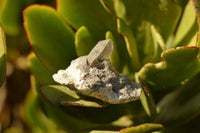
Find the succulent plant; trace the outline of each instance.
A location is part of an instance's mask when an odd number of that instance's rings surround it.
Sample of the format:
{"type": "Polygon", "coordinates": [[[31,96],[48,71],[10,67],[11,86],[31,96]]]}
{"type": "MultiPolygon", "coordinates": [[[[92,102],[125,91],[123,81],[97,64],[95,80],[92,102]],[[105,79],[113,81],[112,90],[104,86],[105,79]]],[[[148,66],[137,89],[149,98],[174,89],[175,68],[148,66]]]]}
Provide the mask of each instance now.
{"type": "Polygon", "coordinates": [[[24,17],[24,27],[33,51],[29,56],[29,64],[32,74],[31,78],[32,88],[27,97],[25,105],[25,118],[35,132],[42,131],[48,132],[52,131],[59,132],[119,132],[124,133],[133,132],[151,132],[155,131],[166,132],[186,132],[191,131],[190,124],[199,121],[199,112],[200,107],[199,100],[200,88],[199,83],[200,75],[199,46],[200,44],[199,39],[198,28],[200,8],[200,0],[181,1],[163,0],[158,1],[130,0],[57,0],[56,10],[52,7],[44,5],[32,5],[26,8],[23,13],[24,17]],[[69,87],[57,84],[53,79],[52,75],[61,69],[65,69],[69,66],[71,61],[81,56],[87,55],[98,41],[108,39],[112,39],[114,47],[110,60],[112,64],[119,73],[127,73],[129,76],[129,80],[134,81],[141,85],[142,89],[142,93],[139,100],[127,103],[116,104],[112,104],[84,95],[77,93],[69,87]]]}
{"type": "Polygon", "coordinates": [[[6,49],[5,40],[4,33],[0,25],[0,87],[1,87],[4,81],[6,72],[6,49]]]}

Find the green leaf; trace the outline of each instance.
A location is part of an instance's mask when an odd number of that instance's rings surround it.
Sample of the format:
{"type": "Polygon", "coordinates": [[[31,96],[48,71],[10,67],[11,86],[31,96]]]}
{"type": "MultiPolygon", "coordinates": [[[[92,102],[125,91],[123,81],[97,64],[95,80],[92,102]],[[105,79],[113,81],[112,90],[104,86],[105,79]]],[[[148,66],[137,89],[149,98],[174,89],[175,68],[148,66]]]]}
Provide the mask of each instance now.
{"type": "Polygon", "coordinates": [[[192,1],[189,1],[189,2],[186,6],[182,17],[177,31],[175,37],[174,41],[172,46],[169,47],[186,46],[190,45],[189,42],[193,39],[193,35],[195,39],[190,43],[193,43],[194,47],[196,44],[196,34],[198,30],[196,18],[196,12],[192,1]]]}
{"type": "Polygon", "coordinates": [[[199,49],[196,47],[180,47],[172,49],[171,49],[164,51],[161,55],[161,59],[162,57],[163,61],[156,64],[150,63],[146,64],[138,73],[138,75],[140,78],[154,89],[158,90],[169,89],[178,85],[183,81],[186,79],[191,77],[198,73],[200,69],[200,65],[199,61],[197,57],[199,53],[199,49]]]}
{"type": "Polygon", "coordinates": [[[162,37],[158,31],[156,30],[155,26],[147,22],[145,22],[146,27],[145,34],[146,42],[145,40],[144,51],[145,57],[143,61],[143,65],[144,64],[147,62],[157,62],[161,60],[160,58],[160,54],[165,50],[166,50],[165,42],[164,41],[162,37]]]}
{"type": "MultiPolygon", "coordinates": [[[[94,124],[101,124],[102,127],[105,126],[103,129],[105,130],[108,129],[116,129],[117,126],[121,127],[125,127],[123,125],[124,123],[116,125],[111,125],[110,123],[114,122],[123,116],[127,114],[126,106],[122,104],[122,105],[116,105],[109,104],[111,105],[105,106],[102,108],[93,108],[73,106],[73,107],[77,112],[78,113],[82,115],[78,118],[80,119],[82,117],[86,119],[83,119],[92,122],[94,124]],[[109,124],[109,128],[107,128],[108,126],[109,124]],[[113,128],[114,127],[116,128],[113,128]]],[[[96,128],[94,129],[98,129],[100,128],[96,128]]]]}
{"type": "Polygon", "coordinates": [[[10,127],[12,128],[6,128],[8,129],[4,130],[4,133],[23,133],[22,129],[17,129],[19,128],[10,127]]]}
{"type": "Polygon", "coordinates": [[[75,53],[74,39],[74,35],[73,31],[69,28],[57,12],[53,8],[46,6],[36,5],[32,5],[34,6],[30,6],[24,10],[24,26],[26,30],[27,34],[27,35],[35,53],[38,57],[43,63],[44,66],[50,71],[54,73],[59,69],[64,68],[65,68],[69,65],[70,61],[76,57],[75,53]]]}
{"type": "Polygon", "coordinates": [[[199,84],[200,78],[200,74],[197,75],[189,80],[182,86],[178,88],[174,91],[165,96],[158,104],[159,113],[156,119],[157,123],[158,121],[160,122],[167,126],[177,126],[178,124],[182,124],[185,122],[187,122],[195,117],[199,115],[200,111],[200,89],[199,84]]]}
{"type": "MultiPolygon", "coordinates": [[[[128,62],[127,56],[128,56],[125,43],[121,35],[118,34],[117,29],[117,25],[115,17],[111,14],[107,12],[99,0],[75,0],[77,1],[69,0],[58,0],[57,3],[57,9],[59,13],[63,16],[67,23],[69,23],[73,28],[77,30],[78,29],[82,26],[86,27],[91,36],[95,42],[94,44],[95,44],[99,41],[105,39],[105,35],[107,31],[110,31],[116,39],[116,47],[120,55],[124,56],[120,56],[121,66],[122,66],[128,62]],[[89,9],[88,7],[89,4],[89,9]]],[[[111,3],[107,6],[113,5],[111,1],[108,2],[111,3]]]]}
{"type": "Polygon", "coordinates": [[[98,126],[97,124],[94,124],[87,121],[80,118],[81,114],[76,110],[78,109],[68,108],[61,108],[53,106],[47,102],[34,91],[39,89],[37,85],[38,83],[33,78],[31,81],[33,85],[35,85],[32,89],[28,94],[26,100],[24,108],[24,113],[25,119],[35,132],[43,131],[48,132],[46,131],[50,132],[57,131],[55,132],[61,131],[60,129],[66,130],[64,131],[67,132],[72,132],[83,130],[87,130],[90,128],[98,126]]]}
{"type": "Polygon", "coordinates": [[[85,26],[81,26],[76,33],[75,38],[76,52],[78,56],[81,56],[89,54],[89,53],[91,50],[95,45],[95,41],[93,39],[91,34],[85,26]]]}
{"type": "MultiPolygon", "coordinates": [[[[112,125],[116,126],[127,127],[132,126],[133,125],[133,121],[135,121],[131,119],[130,115],[123,115],[123,116],[116,120],[112,122],[112,125]]],[[[131,106],[130,104],[129,108],[131,106]]],[[[132,111],[131,113],[133,114],[132,111]]]]}
{"type": "Polygon", "coordinates": [[[100,40],[104,39],[104,36],[107,30],[116,31],[115,28],[116,24],[111,15],[105,11],[105,10],[99,1],[93,0],[83,0],[85,1],[79,0],[74,1],[70,0],[58,0],[57,7],[58,12],[65,18],[68,23],[72,25],[75,29],[79,29],[81,26],[85,26],[92,35],[92,36],[96,42],[96,43],[100,40]],[[88,5],[90,5],[89,7],[88,9],[88,5]]]}
{"type": "Polygon", "coordinates": [[[36,93],[33,92],[35,91],[30,90],[26,98],[24,106],[24,117],[26,121],[32,129],[34,131],[46,131],[56,129],[55,124],[46,117],[44,113],[41,109],[39,98],[36,93]]]}
{"type": "MultiPolygon", "coordinates": [[[[42,95],[41,99],[42,98],[44,99],[44,103],[48,105],[47,110],[53,110],[50,108],[57,108],[62,109],[59,111],[64,111],[65,113],[70,114],[71,117],[75,117],[77,120],[90,122],[91,123],[86,123],[86,125],[90,126],[103,126],[107,125],[108,127],[108,123],[115,121],[121,117],[125,113],[123,104],[121,105],[110,105],[99,100],[80,95],[79,95],[75,92],[64,86],[58,85],[51,85],[47,86],[44,86],[39,89],[42,95]],[[115,110],[114,112],[112,111],[115,110]],[[93,123],[92,125],[90,124],[93,123]]],[[[51,117],[56,117],[56,121],[59,120],[53,112],[51,112],[53,116],[51,117]]],[[[75,127],[78,125],[76,124],[73,126],[75,127]]],[[[71,119],[73,118],[68,118],[71,119]]],[[[112,127],[111,125],[110,128],[112,127]]]]}
{"type": "Polygon", "coordinates": [[[144,123],[146,124],[142,124],[137,126],[127,128],[120,130],[120,133],[148,133],[156,131],[160,131],[164,128],[163,127],[161,124],[151,123],[144,123]]]}
{"type": "Polygon", "coordinates": [[[3,83],[5,78],[6,72],[6,48],[4,34],[2,29],[0,25],[0,87],[3,83]]]}
{"type": "MultiPolygon", "coordinates": [[[[199,23],[200,25],[200,1],[198,0],[194,0],[194,5],[196,10],[197,16],[198,29],[198,33],[200,32],[199,23]]],[[[200,47],[200,38],[198,34],[197,42],[197,46],[200,47]]]]}
{"type": "Polygon", "coordinates": [[[89,100],[87,100],[80,96],[74,91],[64,86],[58,85],[51,85],[49,86],[45,86],[41,88],[40,87],[41,92],[46,99],[51,103],[55,105],[72,105],[88,107],[93,107],[100,108],[106,105],[105,103],[98,100],[93,99],[89,100]]]}
{"type": "Polygon", "coordinates": [[[111,39],[113,42],[113,51],[110,58],[111,61],[113,66],[120,72],[122,71],[121,64],[119,56],[119,51],[118,53],[117,45],[116,41],[118,41],[116,39],[110,31],[107,31],[106,34],[106,39],[111,39]]]}
{"type": "Polygon", "coordinates": [[[45,101],[43,101],[43,105],[44,111],[45,111],[47,116],[56,123],[57,126],[66,131],[72,132],[76,132],[87,131],[91,129],[95,129],[102,125],[91,122],[88,121],[87,118],[83,119],[83,117],[81,113],[81,109],[79,109],[72,107],[64,107],[62,108],[53,106],[49,103],[45,101]]]}
{"type": "Polygon", "coordinates": [[[156,52],[160,51],[157,49],[160,49],[157,47],[160,47],[161,50],[162,48],[162,51],[166,50],[166,47],[161,35],[159,33],[152,24],[151,27],[151,29],[153,41],[154,43],[154,47],[156,50],[154,50],[156,56],[160,55],[161,54],[156,52]]]}
{"type": "Polygon", "coordinates": [[[144,109],[149,116],[153,116],[152,117],[157,115],[157,111],[155,103],[152,95],[151,92],[146,84],[138,77],[137,72],[136,75],[136,81],[142,85],[142,93],[140,97],[140,100],[142,104],[144,109]]]}
{"type": "Polygon", "coordinates": [[[111,14],[114,18],[118,18],[117,17],[114,10],[114,5],[113,0],[100,0],[101,3],[107,12],[111,14]]]}
{"type": "MultiPolygon", "coordinates": [[[[47,116],[50,123],[51,121],[55,123],[57,128],[55,129],[62,129],[66,131],[67,132],[72,132],[84,130],[84,131],[90,129],[90,128],[95,129],[93,128],[101,125],[89,122],[86,118],[83,118],[83,116],[79,111],[78,106],[58,106],[60,107],[51,104],[48,102],[46,100],[41,94],[42,93],[36,93],[35,90],[37,90],[37,92],[42,91],[39,87],[41,87],[35,79],[34,78],[31,80],[33,92],[35,92],[35,93],[39,99],[38,99],[40,104],[36,107],[33,109],[28,106],[34,105],[30,103],[29,102],[27,108],[28,110],[31,109],[30,111],[36,112],[40,110],[42,107],[42,113],[44,113],[46,118],[47,116]],[[66,125],[67,122],[67,127],[66,125]],[[78,108],[75,108],[76,107],[78,108]]],[[[39,120],[43,118],[34,117],[34,115],[31,115],[35,118],[33,118],[30,116],[32,119],[36,119],[37,122],[39,120]]],[[[48,128],[48,129],[52,131],[52,128],[48,128]]],[[[32,93],[30,97],[33,96],[32,93]]]]}
{"type": "Polygon", "coordinates": [[[42,64],[39,60],[34,53],[32,53],[28,56],[29,62],[29,66],[32,73],[37,81],[42,85],[48,85],[54,83],[54,81],[52,77],[53,73],[49,72],[42,64]]]}
{"type": "MultiPolygon", "coordinates": [[[[129,45],[137,45],[137,49],[135,49],[135,47],[131,49],[135,55],[135,51],[137,51],[139,58],[141,66],[139,66],[139,68],[144,64],[157,61],[157,58],[155,61],[154,53],[159,53],[156,51],[154,51],[153,42],[151,32],[151,26],[152,24],[155,28],[155,29],[163,39],[164,43],[166,43],[169,37],[174,31],[178,22],[179,18],[181,14],[181,8],[175,4],[174,4],[172,0],[159,0],[161,1],[155,0],[151,1],[141,0],[114,0],[114,8],[117,16],[121,22],[125,22],[124,23],[130,32],[128,32],[125,39],[128,46],[129,45]],[[135,42],[134,40],[129,38],[134,38],[135,42]],[[129,37],[132,36],[134,37],[129,37]]],[[[131,59],[133,60],[132,62],[136,59],[131,59]]],[[[124,31],[127,32],[127,30],[124,31]]]]}
{"type": "Polygon", "coordinates": [[[2,11],[0,13],[0,22],[2,26],[4,29],[5,33],[7,33],[7,34],[15,36],[15,35],[19,34],[21,26],[20,23],[20,18],[19,20],[21,13],[23,1],[21,0],[14,0],[16,1],[10,0],[3,0],[2,5],[1,4],[2,11]]]}
{"type": "Polygon", "coordinates": [[[155,25],[155,27],[161,35],[163,37],[164,41],[166,41],[170,34],[174,31],[178,21],[181,14],[181,8],[171,0],[165,1],[167,0],[159,0],[161,1],[153,0],[149,1],[143,0],[115,0],[114,3],[115,11],[118,17],[124,21],[126,25],[131,27],[131,29],[133,32],[135,37],[139,37],[135,39],[138,40],[144,39],[144,38],[140,36],[140,37],[135,34],[140,34],[139,31],[141,30],[143,22],[149,22],[153,25],[155,25]],[[167,21],[167,26],[166,24],[167,21]]]}
{"type": "Polygon", "coordinates": [[[122,20],[118,19],[117,21],[118,25],[118,32],[123,35],[126,42],[126,46],[130,57],[131,59],[132,64],[134,71],[135,71],[139,70],[140,66],[139,56],[138,55],[138,51],[135,39],[133,35],[131,30],[129,28],[122,20]]]}
{"type": "Polygon", "coordinates": [[[88,133],[118,133],[118,131],[111,131],[99,130],[94,130],[88,133]]]}
{"type": "Polygon", "coordinates": [[[188,1],[189,0],[174,0],[174,2],[181,6],[183,8],[187,5],[188,1]]]}

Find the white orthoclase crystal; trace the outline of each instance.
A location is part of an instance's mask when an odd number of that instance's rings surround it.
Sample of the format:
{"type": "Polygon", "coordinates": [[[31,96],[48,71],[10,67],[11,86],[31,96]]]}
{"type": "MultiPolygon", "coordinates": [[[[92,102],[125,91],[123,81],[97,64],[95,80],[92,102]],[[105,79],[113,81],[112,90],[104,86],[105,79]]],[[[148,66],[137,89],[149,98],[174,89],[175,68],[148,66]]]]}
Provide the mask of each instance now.
{"type": "Polygon", "coordinates": [[[120,74],[115,70],[110,61],[108,58],[109,58],[111,54],[113,49],[113,45],[111,40],[106,40],[98,42],[98,43],[92,50],[89,54],[88,56],[83,56],[76,59],[72,61],[70,66],[65,70],[59,70],[58,73],[53,75],[53,79],[57,82],[63,85],[65,85],[79,93],[102,100],[103,101],[113,104],[124,103],[133,101],[139,99],[139,98],[141,94],[141,88],[139,84],[134,82],[130,82],[126,74],[120,74]]]}

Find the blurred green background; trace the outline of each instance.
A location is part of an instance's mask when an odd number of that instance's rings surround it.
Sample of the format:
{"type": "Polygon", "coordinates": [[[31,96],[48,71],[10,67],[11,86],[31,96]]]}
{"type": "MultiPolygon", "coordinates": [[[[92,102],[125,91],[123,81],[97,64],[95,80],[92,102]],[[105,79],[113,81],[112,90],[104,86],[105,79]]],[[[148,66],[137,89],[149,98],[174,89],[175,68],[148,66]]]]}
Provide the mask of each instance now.
{"type": "Polygon", "coordinates": [[[23,13],[22,15],[23,9],[32,4],[42,4],[49,5],[55,7],[57,2],[53,0],[0,0],[0,23],[4,31],[7,48],[7,61],[6,80],[3,85],[0,89],[0,130],[2,132],[9,132],[13,130],[14,133],[18,131],[22,131],[27,132],[30,130],[24,121],[22,116],[23,112],[22,107],[24,103],[24,100],[30,87],[30,71],[28,67],[27,56],[30,53],[31,49],[24,30],[23,23],[23,13]]]}

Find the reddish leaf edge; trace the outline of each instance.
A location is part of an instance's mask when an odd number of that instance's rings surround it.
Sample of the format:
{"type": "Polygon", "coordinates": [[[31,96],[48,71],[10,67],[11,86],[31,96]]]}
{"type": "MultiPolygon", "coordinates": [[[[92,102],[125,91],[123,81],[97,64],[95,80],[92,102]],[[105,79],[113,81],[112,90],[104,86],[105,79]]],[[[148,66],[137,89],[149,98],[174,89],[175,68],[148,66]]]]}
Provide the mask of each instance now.
{"type": "MultiPolygon", "coordinates": [[[[47,70],[48,71],[51,73],[52,73],[52,71],[48,69],[48,68],[44,63],[40,57],[39,57],[37,53],[33,47],[32,43],[31,42],[30,37],[28,33],[28,29],[26,27],[26,21],[25,12],[29,9],[36,6],[39,7],[45,7],[50,9],[58,13],[56,9],[53,7],[48,5],[38,4],[33,4],[27,7],[23,10],[23,25],[26,36],[33,52],[37,57],[41,63],[47,70]]],[[[74,31],[73,26],[72,28],[71,26],[67,24],[69,27],[69,28],[73,29],[71,30],[74,31]]],[[[59,13],[58,16],[60,16],[61,17],[59,13]]]]}
{"type": "Polygon", "coordinates": [[[56,0],[56,9],[58,12],[59,5],[58,7],[59,3],[58,5],[58,0],[56,0]]]}
{"type": "Polygon", "coordinates": [[[4,65],[5,68],[3,80],[1,84],[0,83],[0,88],[4,82],[6,78],[6,52],[7,54],[6,46],[5,35],[2,27],[0,24],[0,31],[2,35],[1,37],[3,42],[3,49],[4,53],[3,56],[5,63],[5,67],[4,65]]]}
{"type": "Polygon", "coordinates": [[[140,70],[140,71],[145,68],[145,67],[149,65],[153,65],[157,66],[158,65],[162,65],[165,61],[163,57],[167,52],[172,51],[178,49],[198,49],[198,56],[199,54],[199,47],[195,46],[188,46],[190,47],[186,46],[180,46],[182,47],[177,47],[168,49],[162,52],[161,55],[161,60],[163,61],[156,63],[146,63],[140,70]]]}
{"type": "MultiPolygon", "coordinates": [[[[41,88],[42,88],[41,86],[39,90],[41,95],[44,99],[45,100],[53,106],[55,107],[59,107],[63,105],[75,106],[86,107],[99,108],[103,108],[109,106],[109,104],[105,104],[105,106],[102,105],[101,107],[101,105],[97,106],[91,106],[78,103],[74,102],[68,102],[62,103],[62,102],[54,104],[54,103],[49,100],[43,92],[41,88]]],[[[79,98],[82,100],[85,100],[83,99],[79,98]]]]}
{"type": "Polygon", "coordinates": [[[4,54],[5,52],[4,57],[6,57],[5,54],[7,53],[6,48],[6,43],[4,34],[2,26],[0,24],[0,31],[2,35],[3,44],[4,52],[4,54]]]}
{"type": "MultiPolygon", "coordinates": [[[[182,10],[186,9],[184,7],[184,9],[180,6],[182,5],[180,5],[175,1],[177,0],[171,0],[174,4],[175,5],[181,9],[182,10]]],[[[190,0],[188,0],[187,5],[186,3],[185,7],[189,4],[190,0]]]]}
{"type": "Polygon", "coordinates": [[[159,131],[163,129],[165,127],[163,125],[156,123],[145,123],[143,124],[142,124],[135,126],[125,128],[120,130],[119,133],[123,133],[125,131],[129,129],[136,128],[142,126],[149,126],[147,125],[156,126],[160,126],[160,129],[156,130],[153,131],[159,131]]]}
{"type": "Polygon", "coordinates": [[[195,46],[188,46],[190,47],[186,46],[180,46],[182,47],[177,47],[168,49],[162,52],[161,55],[162,62],[166,62],[165,61],[163,57],[167,52],[179,49],[198,49],[198,55],[199,53],[199,47],[195,46]]]}
{"type": "Polygon", "coordinates": [[[139,80],[142,86],[144,92],[147,97],[149,102],[151,106],[151,110],[150,111],[152,114],[152,116],[157,116],[158,112],[157,113],[156,105],[150,90],[149,90],[147,85],[146,85],[144,81],[143,83],[143,81],[139,76],[139,80]]]}
{"type": "Polygon", "coordinates": [[[48,68],[43,62],[37,54],[37,51],[36,53],[32,45],[29,34],[28,33],[28,29],[26,27],[26,23],[25,12],[29,9],[36,6],[40,7],[44,7],[48,8],[57,12],[55,8],[52,7],[47,5],[37,4],[33,4],[27,7],[23,10],[23,25],[26,36],[30,45],[33,52],[37,57],[41,63],[47,70],[47,71],[51,72],[48,68]]]}
{"type": "Polygon", "coordinates": [[[103,108],[108,106],[109,105],[101,106],[102,105],[96,106],[91,106],[78,103],[74,102],[69,102],[61,104],[64,105],[72,105],[77,106],[86,107],[99,108],[103,108]]]}

